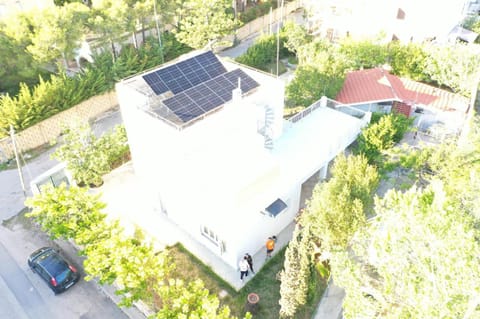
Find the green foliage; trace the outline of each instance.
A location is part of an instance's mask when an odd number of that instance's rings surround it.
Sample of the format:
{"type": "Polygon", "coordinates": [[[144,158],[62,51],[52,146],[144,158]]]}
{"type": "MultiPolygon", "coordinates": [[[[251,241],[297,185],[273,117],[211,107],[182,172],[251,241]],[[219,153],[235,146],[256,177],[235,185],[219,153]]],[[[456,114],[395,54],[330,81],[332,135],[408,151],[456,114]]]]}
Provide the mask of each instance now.
{"type": "MultiPolygon", "coordinates": [[[[262,35],[256,39],[254,44],[248,48],[246,52],[242,55],[236,58],[236,61],[243,64],[268,72],[272,72],[268,67],[276,63],[277,51],[277,39],[276,35],[262,35]]],[[[280,58],[286,57],[289,53],[287,49],[283,46],[286,39],[283,34],[280,38],[280,58]]]]}
{"type": "Polygon", "coordinates": [[[56,239],[60,238],[68,240],[75,237],[85,229],[89,229],[100,223],[105,219],[105,215],[101,211],[106,205],[98,200],[100,195],[93,195],[88,193],[86,189],[75,187],[67,187],[64,183],[56,188],[50,185],[46,185],[41,189],[41,193],[33,197],[26,200],[26,205],[33,210],[25,216],[36,219],[43,231],[48,233],[52,239],[56,239]]]}
{"type": "Polygon", "coordinates": [[[79,185],[94,186],[100,186],[103,182],[102,176],[109,171],[108,155],[99,146],[98,140],[94,133],[90,129],[87,123],[77,127],[73,127],[66,130],[64,137],[64,144],[57,149],[51,156],[58,160],[65,162],[74,179],[79,185]]]}
{"type": "Polygon", "coordinates": [[[371,40],[354,41],[349,38],[345,38],[340,44],[339,53],[343,55],[345,61],[348,61],[348,69],[356,70],[364,68],[365,69],[379,67],[386,63],[388,55],[388,51],[385,45],[378,44],[371,40]]]}
{"type": "Polygon", "coordinates": [[[382,200],[378,202],[375,209],[377,216],[364,231],[359,232],[352,242],[351,253],[344,252],[336,254],[332,259],[332,270],[336,283],[345,289],[346,295],[343,304],[345,318],[475,318],[480,316],[477,299],[480,274],[478,231],[472,218],[462,210],[451,207],[449,197],[442,188],[441,182],[424,190],[412,189],[405,193],[392,191],[382,200]]]}
{"type": "Polygon", "coordinates": [[[228,35],[233,33],[238,24],[231,11],[231,0],[187,0],[182,3],[178,10],[178,15],[182,17],[179,21],[179,28],[176,35],[179,41],[193,48],[200,49],[208,45],[211,46],[214,42],[223,38],[228,35]]]}
{"type": "Polygon", "coordinates": [[[286,250],[285,255],[284,269],[279,274],[281,282],[280,289],[280,293],[281,297],[279,301],[280,307],[280,317],[285,318],[289,318],[294,316],[299,306],[304,305],[307,301],[307,295],[309,288],[309,281],[313,267],[312,258],[312,252],[314,248],[312,237],[307,227],[302,229],[297,225],[294,231],[293,236],[286,250]]]}
{"type": "Polygon", "coordinates": [[[97,138],[88,125],[84,124],[77,127],[68,128],[64,136],[64,144],[55,151],[52,156],[60,161],[66,162],[68,168],[71,172],[75,181],[81,185],[87,185],[100,186],[103,182],[102,176],[111,171],[114,165],[123,159],[129,152],[129,148],[127,142],[126,132],[123,126],[116,126],[113,131],[105,133],[101,138],[97,138]]]}
{"type": "Polygon", "coordinates": [[[432,82],[425,72],[425,66],[427,55],[422,45],[416,44],[414,43],[402,44],[397,41],[389,43],[387,47],[389,54],[389,63],[392,69],[392,73],[398,76],[409,78],[416,81],[425,82],[432,82]]]}
{"type": "Polygon", "coordinates": [[[404,134],[409,128],[413,120],[405,117],[404,115],[392,113],[382,116],[377,122],[370,125],[367,128],[363,129],[361,134],[358,139],[358,147],[356,152],[364,154],[368,158],[371,163],[378,163],[381,158],[381,152],[390,149],[401,140],[404,134]]]}
{"type": "Polygon", "coordinates": [[[340,76],[331,76],[312,66],[299,66],[296,70],[294,79],[290,82],[286,88],[286,93],[287,105],[291,107],[301,106],[305,107],[309,106],[316,101],[322,96],[326,96],[330,98],[334,99],[342,87],[343,86],[344,78],[340,76]]]}
{"type": "Polygon", "coordinates": [[[331,251],[341,250],[346,248],[350,239],[356,231],[366,225],[366,216],[370,212],[373,201],[372,197],[377,187],[379,178],[376,169],[368,164],[367,159],[362,156],[352,156],[346,157],[340,154],[336,159],[332,171],[332,177],[328,182],[320,184],[316,187],[304,213],[300,216],[300,223],[310,229],[313,238],[318,238],[323,252],[327,253],[331,251]]]}
{"type": "Polygon", "coordinates": [[[476,83],[480,66],[480,60],[478,57],[480,53],[480,49],[478,46],[455,43],[457,44],[441,45],[426,44],[424,47],[427,57],[425,64],[425,73],[440,86],[447,86],[455,92],[469,97],[472,90],[472,83],[476,83]]]}
{"type": "Polygon", "coordinates": [[[292,52],[296,53],[299,48],[312,41],[312,36],[309,35],[304,27],[291,21],[287,21],[283,27],[281,31],[286,40],[284,44],[285,48],[292,52]]]}

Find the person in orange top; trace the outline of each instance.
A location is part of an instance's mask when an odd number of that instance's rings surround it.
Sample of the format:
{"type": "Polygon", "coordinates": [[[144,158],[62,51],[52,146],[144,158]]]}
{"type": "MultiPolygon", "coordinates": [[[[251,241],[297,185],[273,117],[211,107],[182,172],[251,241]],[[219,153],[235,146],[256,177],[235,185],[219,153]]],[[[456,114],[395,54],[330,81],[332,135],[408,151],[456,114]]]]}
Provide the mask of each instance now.
{"type": "Polygon", "coordinates": [[[273,237],[269,237],[266,243],[266,246],[267,258],[271,257],[271,253],[272,253],[275,247],[275,241],[276,237],[274,235],[273,237]]]}

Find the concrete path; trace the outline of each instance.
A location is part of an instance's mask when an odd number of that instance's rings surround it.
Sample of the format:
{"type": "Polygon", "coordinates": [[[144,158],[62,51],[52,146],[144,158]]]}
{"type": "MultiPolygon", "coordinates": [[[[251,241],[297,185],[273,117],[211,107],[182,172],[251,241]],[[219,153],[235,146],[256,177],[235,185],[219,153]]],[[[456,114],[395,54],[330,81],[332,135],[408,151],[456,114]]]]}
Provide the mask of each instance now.
{"type": "Polygon", "coordinates": [[[343,319],[342,308],[342,304],[345,294],[344,290],[334,284],[332,280],[330,280],[329,284],[319,304],[313,319],[343,319]]]}

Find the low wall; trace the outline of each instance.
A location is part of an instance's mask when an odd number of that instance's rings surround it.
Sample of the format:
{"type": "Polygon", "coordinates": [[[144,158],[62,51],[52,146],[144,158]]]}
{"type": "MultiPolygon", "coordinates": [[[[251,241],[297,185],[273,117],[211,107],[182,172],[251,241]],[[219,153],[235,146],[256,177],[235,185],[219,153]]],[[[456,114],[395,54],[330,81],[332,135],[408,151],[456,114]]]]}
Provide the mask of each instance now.
{"type": "MultiPolygon", "coordinates": [[[[85,122],[95,118],[105,112],[114,108],[118,105],[117,97],[115,91],[111,91],[102,95],[95,96],[69,109],[55,115],[35,125],[15,134],[15,138],[19,152],[25,152],[38,147],[57,139],[65,128],[74,123],[85,122]]],[[[9,159],[14,157],[14,152],[12,142],[10,136],[0,140],[0,160],[5,159],[9,159]]]]}

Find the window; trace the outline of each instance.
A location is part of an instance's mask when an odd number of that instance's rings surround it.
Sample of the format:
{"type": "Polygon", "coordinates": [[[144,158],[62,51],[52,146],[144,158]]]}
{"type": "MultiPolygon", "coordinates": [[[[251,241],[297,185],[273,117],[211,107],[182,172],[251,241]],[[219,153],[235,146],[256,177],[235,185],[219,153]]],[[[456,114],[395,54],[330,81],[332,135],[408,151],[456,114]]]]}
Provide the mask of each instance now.
{"type": "Polygon", "coordinates": [[[205,226],[201,226],[201,234],[205,237],[211,242],[218,247],[219,247],[221,253],[225,252],[226,248],[225,246],[225,242],[220,239],[216,233],[212,230],[205,226]]]}
{"type": "Polygon", "coordinates": [[[288,206],[282,199],[279,198],[276,200],[266,208],[265,209],[262,213],[274,218],[281,213],[286,210],[288,206]]]}

